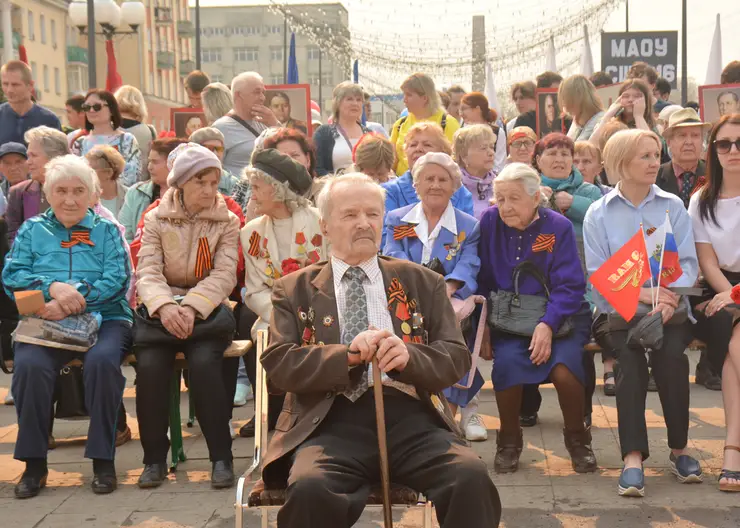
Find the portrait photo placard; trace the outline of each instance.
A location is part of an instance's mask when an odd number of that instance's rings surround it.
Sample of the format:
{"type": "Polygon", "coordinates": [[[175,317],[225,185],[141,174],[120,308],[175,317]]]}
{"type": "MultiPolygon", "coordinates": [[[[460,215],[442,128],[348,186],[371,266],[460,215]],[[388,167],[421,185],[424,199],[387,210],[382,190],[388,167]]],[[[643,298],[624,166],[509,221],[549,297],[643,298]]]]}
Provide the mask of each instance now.
{"type": "Polygon", "coordinates": [[[292,128],[300,131],[309,137],[312,135],[311,124],[310,84],[293,84],[291,85],[269,85],[265,87],[265,105],[272,110],[282,125],[288,128],[292,128]]]}
{"type": "Polygon", "coordinates": [[[208,126],[207,120],[203,111],[201,108],[181,107],[183,108],[170,108],[171,117],[170,130],[174,130],[176,137],[181,138],[188,138],[192,133],[201,128],[208,126]]]}
{"type": "Polygon", "coordinates": [[[535,93],[536,101],[536,121],[537,127],[536,134],[539,139],[553,132],[562,132],[563,127],[560,107],[558,103],[558,89],[546,88],[548,89],[537,89],[535,93]]]}
{"type": "Polygon", "coordinates": [[[707,123],[716,123],[722,116],[740,112],[740,84],[727,84],[725,85],[709,85],[699,86],[700,118],[707,123]]]}

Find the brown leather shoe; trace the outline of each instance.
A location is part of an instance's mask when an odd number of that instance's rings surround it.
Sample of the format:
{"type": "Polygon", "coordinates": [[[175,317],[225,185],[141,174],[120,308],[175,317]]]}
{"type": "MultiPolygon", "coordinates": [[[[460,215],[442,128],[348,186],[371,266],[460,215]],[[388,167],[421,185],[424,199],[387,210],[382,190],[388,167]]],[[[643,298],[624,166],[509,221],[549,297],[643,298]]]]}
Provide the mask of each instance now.
{"type": "Polygon", "coordinates": [[[522,429],[520,428],[512,433],[497,431],[497,449],[494,461],[494,468],[497,473],[512,473],[518,471],[519,459],[523,446],[523,442],[522,429]]]}
{"type": "Polygon", "coordinates": [[[565,429],[563,431],[566,448],[570,454],[574,471],[578,473],[588,473],[597,471],[597,463],[596,458],[591,446],[592,440],[590,427],[578,432],[572,432],[565,429]]]}
{"type": "Polygon", "coordinates": [[[125,431],[116,431],[115,447],[119,447],[131,440],[132,436],[130,428],[127,425],[125,431]]]}

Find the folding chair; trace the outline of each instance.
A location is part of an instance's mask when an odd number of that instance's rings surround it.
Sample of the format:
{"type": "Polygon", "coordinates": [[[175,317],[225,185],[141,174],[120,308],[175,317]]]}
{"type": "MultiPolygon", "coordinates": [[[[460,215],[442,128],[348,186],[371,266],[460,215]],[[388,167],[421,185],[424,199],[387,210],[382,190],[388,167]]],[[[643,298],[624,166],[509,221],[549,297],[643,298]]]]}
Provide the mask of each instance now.
{"type": "MultiPolygon", "coordinates": [[[[267,418],[268,414],[268,395],[265,371],[261,363],[261,356],[267,345],[269,332],[262,330],[257,333],[256,351],[257,355],[255,403],[255,430],[253,463],[239,479],[236,492],[235,515],[235,528],[244,528],[244,510],[260,509],[261,528],[268,528],[268,511],[277,509],[285,503],[285,489],[265,489],[264,483],[261,479],[262,463],[268,440],[267,418]],[[251,491],[247,489],[254,482],[251,491]]],[[[423,528],[432,528],[432,518],[433,504],[411,488],[391,484],[391,503],[395,506],[423,509],[423,528]]],[[[366,507],[382,509],[382,494],[380,483],[372,489],[366,507]]]]}

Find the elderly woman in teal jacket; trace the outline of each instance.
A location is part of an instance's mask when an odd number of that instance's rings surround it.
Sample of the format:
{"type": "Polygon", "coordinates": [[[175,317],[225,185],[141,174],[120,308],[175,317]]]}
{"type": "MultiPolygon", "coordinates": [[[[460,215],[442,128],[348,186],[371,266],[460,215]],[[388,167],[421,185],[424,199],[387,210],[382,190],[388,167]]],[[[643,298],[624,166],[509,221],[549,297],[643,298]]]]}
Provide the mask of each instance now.
{"type": "MultiPolygon", "coordinates": [[[[383,251],[384,255],[403,259],[427,266],[444,275],[448,297],[458,302],[466,300],[477,291],[480,262],[478,255],[478,244],[480,236],[478,221],[472,216],[455,208],[452,202],[453,195],[462,185],[462,176],[459,168],[448,154],[432,152],[424,155],[416,160],[411,172],[415,191],[421,202],[402,207],[388,213],[385,223],[386,242],[383,251]]],[[[473,383],[469,389],[451,387],[443,391],[455,413],[458,406],[462,408],[462,426],[468,440],[486,440],[487,432],[482,421],[476,412],[477,405],[468,405],[483,385],[482,376],[476,371],[473,383]]],[[[466,373],[463,383],[469,378],[466,373]]]]}
{"type": "Polygon", "coordinates": [[[19,427],[14,457],[26,463],[26,468],[15,488],[16,498],[34,497],[46,483],[48,435],[56,377],[64,364],[75,357],[84,361],[85,405],[91,419],[84,456],[93,459],[92,491],[100,494],[113,492],[117,486],[114,462],[117,417],[125,383],[120,366],[131,341],[132,313],[126,299],[131,273],[130,262],[122,235],[115,224],[97,215],[88,207],[96,188],[97,173],[84,160],[72,155],[64,155],[47,163],[44,191],[50,206],[46,212],[24,222],[7,257],[2,275],[4,289],[13,300],[18,292],[40,290],[46,305],[34,316],[57,322],[75,314],[98,313],[101,321],[96,343],[86,353],[81,354],[35,344],[15,342],[15,370],[12,382],[19,427]]]}
{"type": "Polygon", "coordinates": [[[591,204],[602,197],[601,191],[595,185],[585,182],[583,177],[573,163],[575,146],[573,141],[565,135],[560,133],[550,133],[536,143],[534,154],[534,166],[540,172],[544,193],[550,198],[550,202],[554,209],[560,212],[570,220],[574,227],[579,247],[579,255],[583,256],[583,222],[586,213],[591,204]]]}

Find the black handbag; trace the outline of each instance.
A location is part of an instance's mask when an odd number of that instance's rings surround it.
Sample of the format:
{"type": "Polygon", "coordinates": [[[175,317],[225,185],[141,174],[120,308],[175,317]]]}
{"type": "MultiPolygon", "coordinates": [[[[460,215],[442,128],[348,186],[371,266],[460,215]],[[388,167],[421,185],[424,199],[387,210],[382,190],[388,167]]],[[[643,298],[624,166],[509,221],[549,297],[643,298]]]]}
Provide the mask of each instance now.
{"type": "Polygon", "coordinates": [[[69,366],[65,366],[61,370],[56,382],[55,391],[55,399],[56,403],[55,412],[55,417],[61,419],[87,418],[88,414],[85,404],[85,399],[83,373],[83,367],[69,366]]]}
{"type": "MultiPolygon", "coordinates": [[[[525,261],[515,267],[512,273],[512,281],[514,285],[514,292],[502,290],[490,293],[490,307],[488,317],[489,324],[495,330],[524,337],[531,337],[536,327],[544,316],[550,296],[550,292],[545,278],[538,268],[531,262],[525,261]],[[546,296],[519,294],[519,279],[522,273],[527,273],[533,276],[544,288],[546,296]]],[[[573,329],[572,317],[567,317],[558,329],[553,329],[553,338],[559,338],[568,335],[573,329]]]]}
{"type": "MultiPolygon", "coordinates": [[[[145,305],[141,303],[134,312],[134,346],[178,346],[183,341],[170,334],[164,326],[159,318],[151,318],[145,305]]],[[[233,340],[236,325],[233,312],[226,306],[222,304],[211,312],[206,320],[196,318],[192,333],[188,340],[215,339],[229,341],[233,340]]]]}

